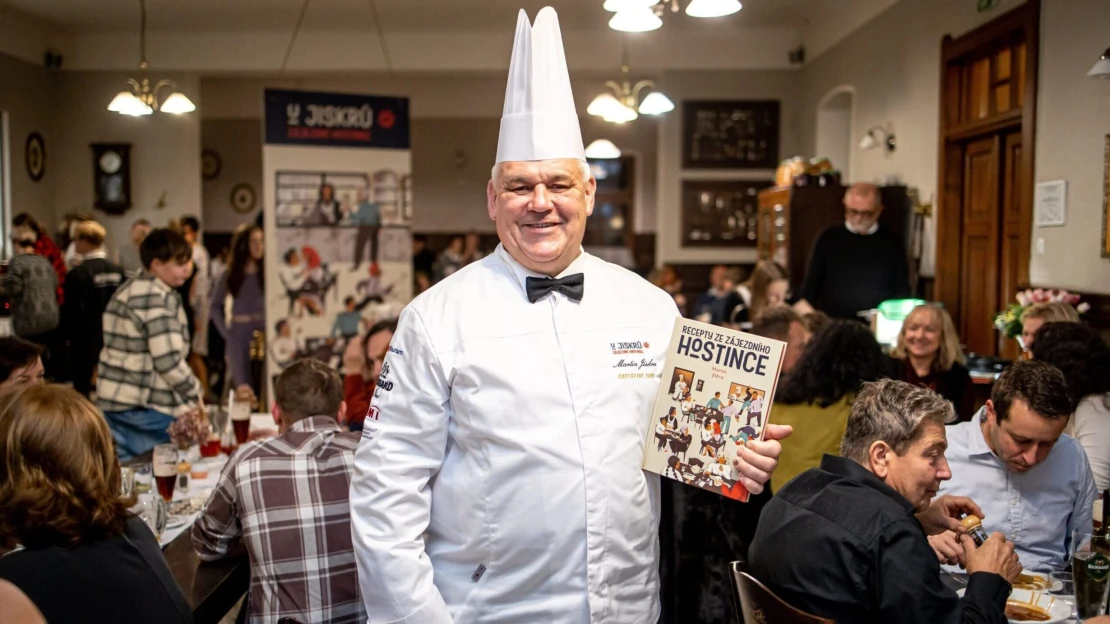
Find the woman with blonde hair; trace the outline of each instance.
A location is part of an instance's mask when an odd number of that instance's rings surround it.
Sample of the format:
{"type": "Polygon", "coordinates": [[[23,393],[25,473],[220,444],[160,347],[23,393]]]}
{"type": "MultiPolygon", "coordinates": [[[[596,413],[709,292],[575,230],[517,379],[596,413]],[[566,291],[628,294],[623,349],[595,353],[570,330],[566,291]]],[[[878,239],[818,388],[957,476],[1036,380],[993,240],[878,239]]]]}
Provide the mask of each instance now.
{"type": "Polygon", "coordinates": [[[128,511],[135,497],[122,495],[121,474],[108,424],[92,404],[73,389],[62,385],[37,385],[0,394],[0,552],[11,551],[0,557],[0,579],[14,584],[50,622],[192,622],[191,610],[169,569],[155,537],[144,521],[128,511]]]}
{"type": "Polygon", "coordinates": [[[1040,327],[1046,323],[1059,322],[1080,322],[1079,314],[1075,307],[1065,302],[1044,302],[1033,304],[1024,309],[1020,317],[1022,332],[1019,344],[1025,353],[1029,353],[1033,344],[1034,337],[1040,327]]]}
{"type": "Polygon", "coordinates": [[[894,360],[893,378],[924,387],[934,391],[953,404],[959,421],[967,421],[973,416],[975,408],[973,386],[961,347],[959,337],[951,317],[940,304],[928,303],[915,307],[906,317],[891,356],[894,360]]]}
{"type": "Polygon", "coordinates": [[[726,306],[729,311],[728,322],[735,324],[747,324],[757,318],[766,308],[785,304],[789,295],[789,276],[785,268],[775,262],[768,260],[759,260],[748,279],[736,286],[726,306]]]}

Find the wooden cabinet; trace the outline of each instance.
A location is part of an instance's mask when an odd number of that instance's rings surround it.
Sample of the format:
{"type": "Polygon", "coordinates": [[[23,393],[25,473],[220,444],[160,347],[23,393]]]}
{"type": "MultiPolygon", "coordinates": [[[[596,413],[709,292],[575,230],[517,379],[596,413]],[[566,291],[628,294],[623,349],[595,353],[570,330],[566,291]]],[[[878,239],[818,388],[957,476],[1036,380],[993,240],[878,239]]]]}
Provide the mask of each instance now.
{"type": "MultiPolygon", "coordinates": [[[[759,193],[759,222],[757,248],[759,259],[773,259],[789,271],[791,288],[797,294],[800,290],[814,243],[821,232],[830,227],[844,224],[843,197],[847,187],[841,186],[824,187],[809,186],[805,187],[778,187],[767,189],[759,193]]],[[[910,206],[905,186],[889,186],[881,189],[884,210],[880,218],[880,226],[895,231],[906,246],[910,206]]]]}

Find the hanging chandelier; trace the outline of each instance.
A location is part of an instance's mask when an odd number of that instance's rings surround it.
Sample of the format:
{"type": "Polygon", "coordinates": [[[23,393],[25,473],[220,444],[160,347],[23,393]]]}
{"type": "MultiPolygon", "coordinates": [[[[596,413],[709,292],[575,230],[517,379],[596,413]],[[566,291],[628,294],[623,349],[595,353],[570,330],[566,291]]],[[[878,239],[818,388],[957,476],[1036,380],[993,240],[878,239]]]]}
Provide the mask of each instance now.
{"type": "MultiPolygon", "coordinates": [[[[608,23],[611,29],[626,32],[645,32],[655,30],[662,26],[662,17],[669,7],[670,13],[678,13],[681,9],[680,0],[606,0],[602,8],[615,14],[608,23]]],[[[687,15],[698,18],[710,18],[730,15],[742,10],[742,4],[737,0],[689,0],[685,10],[687,15]]]]}
{"type": "Polygon", "coordinates": [[[599,116],[611,123],[622,124],[637,119],[640,114],[649,115],[660,115],[673,110],[676,106],[664,93],[656,89],[654,82],[650,80],[641,80],[633,84],[629,77],[631,69],[628,57],[627,42],[623,42],[621,76],[620,82],[610,80],[605,83],[611,91],[596,96],[586,109],[588,114],[599,116]],[[653,89],[641,100],[640,95],[646,89],[653,89]]]}
{"type": "Polygon", "coordinates": [[[148,67],[145,48],[146,20],[145,0],[139,0],[141,20],[140,39],[140,80],[129,78],[127,82],[131,85],[131,89],[122,91],[114,97],[107,110],[125,115],[136,116],[150,115],[155,111],[173,114],[181,114],[196,111],[196,105],[177,89],[177,85],[172,80],[160,80],[152,86],[145,73],[148,67]],[[163,99],[158,98],[163,89],[169,89],[169,95],[163,99]]]}

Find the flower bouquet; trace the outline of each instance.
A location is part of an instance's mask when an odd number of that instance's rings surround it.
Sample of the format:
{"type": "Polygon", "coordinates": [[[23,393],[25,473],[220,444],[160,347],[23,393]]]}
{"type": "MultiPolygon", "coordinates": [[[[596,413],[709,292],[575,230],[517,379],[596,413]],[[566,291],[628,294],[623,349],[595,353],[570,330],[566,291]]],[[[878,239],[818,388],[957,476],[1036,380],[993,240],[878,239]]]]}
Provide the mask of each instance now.
{"type": "Polygon", "coordinates": [[[199,409],[191,409],[176,419],[167,429],[173,443],[183,450],[195,445],[204,444],[208,439],[212,429],[208,420],[199,409]]]}
{"type": "Polygon", "coordinates": [[[1065,290],[1037,288],[1039,289],[1029,289],[1017,293],[1016,298],[1017,302],[1009,305],[995,317],[993,324],[996,329],[1000,331],[1008,338],[1017,338],[1021,336],[1022,330],[1021,316],[1025,309],[1032,305],[1040,303],[1057,302],[1074,306],[1080,315],[1091,309],[1088,303],[1080,303],[1080,297],[1065,290]]]}

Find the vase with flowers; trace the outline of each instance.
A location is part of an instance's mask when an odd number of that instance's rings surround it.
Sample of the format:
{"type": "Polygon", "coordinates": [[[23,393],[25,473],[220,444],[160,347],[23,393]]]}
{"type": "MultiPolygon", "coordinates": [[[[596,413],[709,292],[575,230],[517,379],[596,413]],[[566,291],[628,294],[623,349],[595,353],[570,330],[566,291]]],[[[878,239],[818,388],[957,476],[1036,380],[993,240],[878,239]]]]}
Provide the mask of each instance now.
{"type": "Polygon", "coordinates": [[[195,445],[200,445],[207,441],[212,431],[211,426],[206,416],[198,409],[191,409],[180,416],[168,427],[167,431],[170,435],[172,442],[182,450],[186,450],[195,445]]]}
{"type": "Polygon", "coordinates": [[[1020,340],[1023,328],[1021,318],[1026,309],[1036,304],[1047,303],[1060,303],[1074,307],[1078,314],[1084,314],[1091,308],[1087,302],[1081,302],[1079,295],[1058,289],[1046,289],[1036,288],[1018,292],[1016,296],[1016,303],[1012,303],[996,315],[993,323],[995,328],[1008,338],[1020,340]]]}

